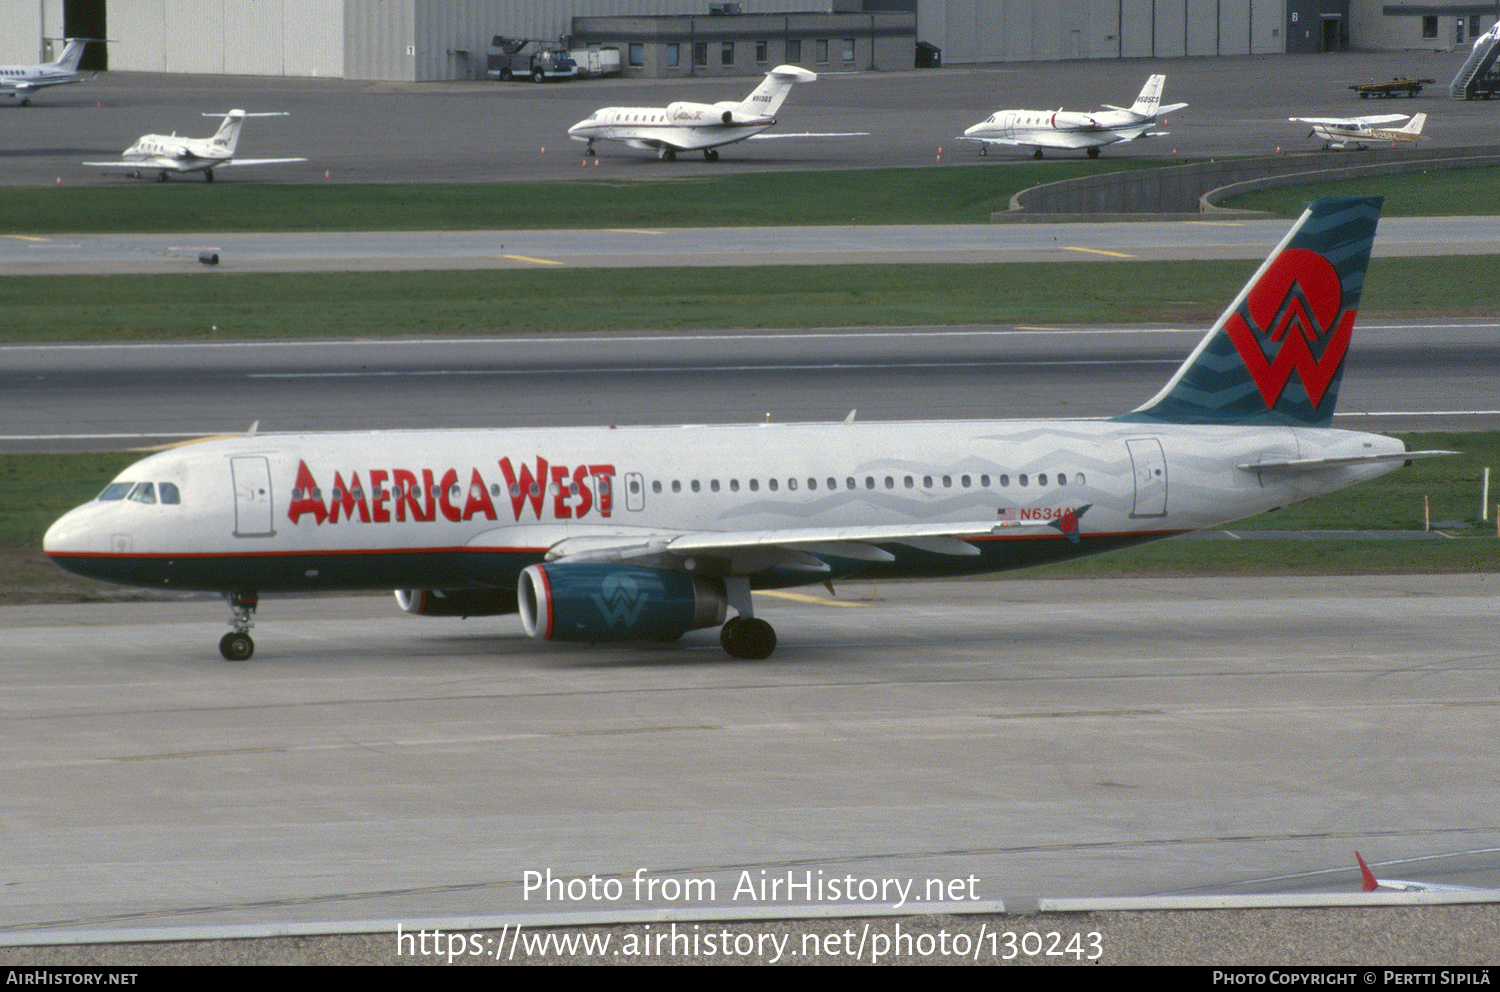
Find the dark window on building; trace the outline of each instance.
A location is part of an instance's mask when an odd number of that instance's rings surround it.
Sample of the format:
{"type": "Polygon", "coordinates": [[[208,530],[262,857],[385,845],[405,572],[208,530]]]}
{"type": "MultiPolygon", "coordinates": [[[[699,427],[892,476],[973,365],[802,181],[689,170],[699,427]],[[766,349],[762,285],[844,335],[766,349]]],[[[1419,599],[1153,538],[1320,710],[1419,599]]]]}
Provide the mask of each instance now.
{"type": "Polygon", "coordinates": [[[800,63],[802,58],[801,51],[801,40],[788,40],[786,44],[786,61],[793,64],[800,63]]]}
{"type": "Polygon", "coordinates": [[[828,61],[828,41],[825,39],[819,39],[815,41],[815,62],[822,65],[828,61]]]}
{"type": "Polygon", "coordinates": [[[1434,15],[1427,15],[1422,18],[1422,37],[1426,39],[1436,39],[1438,31],[1438,18],[1434,15]]]}
{"type": "Polygon", "coordinates": [[[842,40],[842,60],[847,63],[852,63],[855,59],[855,40],[851,38],[847,38],[842,40]]]}
{"type": "Polygon", "coordinates": [[[706,67],[708,64],[708,44],[705,42],[698,42],[694,44],[694,62],[695,66],[706,67]]]}
{"type": "MultiPolygon", "coordinates": [[[[768,45],[766,41],[762,40],[756,42],[755,55],[755,62],[762,64],[768,62],[768,45]]],[[[1474,22],[1477,24],[1477,17],[1474,22]]]]}
{"type": "Polygon", "coordinates": [[[644,44],[640,43],[631,43],[628,47],[628,53],[629,65],[632,67],[640,67],[644,66],[644,44]]]}
{"type": "Polygon", "coordinates": [[[721,66],[734,66],[734,42],[725,42],[721,44],[721,66]]]}
{"type": "Polygon", "coordinates": [[[667,67],[672,68],[680,67],[680,44],[673,43],[666,46],[666,51],[665,55],[667,67]]]}

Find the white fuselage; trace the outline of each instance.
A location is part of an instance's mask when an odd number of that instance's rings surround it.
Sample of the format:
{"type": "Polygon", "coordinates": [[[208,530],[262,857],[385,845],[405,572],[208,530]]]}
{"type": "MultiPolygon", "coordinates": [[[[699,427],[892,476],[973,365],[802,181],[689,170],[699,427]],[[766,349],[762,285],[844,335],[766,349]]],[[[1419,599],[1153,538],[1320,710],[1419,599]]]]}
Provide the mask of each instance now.
{"type": "Polygon", "coordinates": [[[192,139],[151,134],[143,136],[122,154],[122,160],[129,162],[136,162],[148,167],[182,172],[201,171],[229,162],[233,156],[233,147],[223,138],[192,139]]]}
{"type": "Polygon", "coordinates": [[[1420,135],[1399,129],[1366,126],[1354,124],[1344,125],[1322,124],[1313,124],[1313,132],[1331,147],[1344,147],[1351,144],[1362,147],[1375,142],[1414,142],[1420,140],[1420,135]]]}
{"type": "Polygon", "coordinates": [[[792,575],[766,568],[752,549],[718,563],[722,574],[748,574],[756,586],[802,584],[841,574],[912,576],[996,571],[1096,552],[1238,519],[1383,474],[1400,461],[1287,474],[1236,467],[1265,461],[1402,452],[1401,442],[1380,436],[1326,429],[1063,422],[876,423],[247,436],[201,443],[154,455],[125,470],[105,496],[68,513],[46,533],[45,551],[69,570],[127,584],[173,588],[288,590],[420,587],[513,586],[519,572],[561,541],[652,542],[672,535],[816,530],[955,521],[998,521],[999,529],[964,539],[979,553],[924,554],[919,540],[884,545],[892,560],[874,563],[815,549],[830,570],[792,575]],[[1078,512],[1078,540],[1039,522],[1060,518],[1078,512]]]}
{"type": "Polygon", "coordinates": [[[1157,116],[1145,116],[1127,111],[1104,111],[1092,114],[1076,112],[1028,110],[1002,110],[965,130],[965,138],[993,143],[1058,148],[1080,148],[1097,147],[1135,139],[1159,123],[1157,116]]]}
{"type": "Polygon", "coordinates": [[[680,150],[708,149],[744,140],[774,124],[776,119],[766,116],[748,117],[742,113],[736,118],[730,104],[720,106],[690,103],[675,103],[665,107],[606,107],[594,112],[590,117],[570,127],[569,136],[591,143],[601,140],[617,140],[638,148],[668,147],[680,150]]]}

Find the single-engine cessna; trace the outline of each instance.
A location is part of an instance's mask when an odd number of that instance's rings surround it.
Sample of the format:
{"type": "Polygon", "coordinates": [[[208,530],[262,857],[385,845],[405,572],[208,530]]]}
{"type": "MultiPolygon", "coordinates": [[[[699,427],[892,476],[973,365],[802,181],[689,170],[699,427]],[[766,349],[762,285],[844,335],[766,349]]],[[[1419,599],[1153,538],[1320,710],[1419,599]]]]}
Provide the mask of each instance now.
{"type": "Polygon", "coordinates": [[[775,114],[796,82],[808,83],[817,80],[816,74],[796,66],[781,65],[767,73],[760,85],[742,101],[723,101],[712,104],[676,102],[664,107],[608,107],[598,110],[569,129],[570,138],[587,143],[585,155],[595,156],[594,142],[601,140],[618,140],[636,149],[655,150],[659,159],[673,162],[678,152],[701,150],[706,161],[718,160],[718,147],[751,138],[776,123],[775,114]]]}
{"type": "Polygon", "coordinates": [[[72,38],[67,40],[63,53],[55,62],[30,65],[0,66],[0,94],[13,98],[20,98],[21,106],[29,106],[32,93],[43,88],[80,82],[79,66],[88,42],[104,40],[72,38]]]}
{"type": "Polygon", "coordinates": [[[1428,115],[1419,113],[1412,116],[1407,124],[1399,128],[1385,128],[1377,126],[1407,119],[1407,114],[1374,115],[1350,118],[1289,118],[1289,121],[1313,125],[1307,137],[1319,136],[1323,139],[1325,149],[1354,147],[1362,151],[1377,142],[1418,142],[1428,115]]]}
{"type": "Polygon", "coordinates": [[[984,121],[969,127],[960,140],[980,142],[980,155],[986,155],[990,144],[1034,148],[1033,158],[1043,158],[1043,149],[1086,149],[1089,158],[1097,158],[1102,146],[1166,134],[1152,129],[1165,124],[1165,115],[1189,105],[1183,104],[1159,106],[1165,75],[1151,75],[1131,108],[1105,105],[1106,110],[1092,113],[1020,109],[997,111],[984,121]]]}
{"type": "Polygon", "coordinates": [[[229,660],[251,657],[250,627],[260,592],[395,588],[400,608],[419,615],[476,616],[516,613],[533,638],[574,642],[671,641],[695,629],[719,626],[723,649],[736,658],[766,658],[777,644],[772,626],[754,615],[752,591],[845,579],[957,576],[1009,570],[1123,548],[1271,510],[1376,477],[1433,452],[1408,452],[1397,438],[1330,428],[1380,206],[1379,198],[1324,198],[1303,215],[1158,395],[1137,409],[1108,420],[868,423],[631,428],[513,429],[242,436],[197,443],[153,455],[127,468],[92,501],[65,514],[45,534],[44,551],[65,570],[124,585],[224,593],[233,614],[220,651],[229,660]]]}
{"type": "MultiPolygon", "coordinates": [[[[234,157],[243,122],[248,117],[286,116],[284,113],[249,113],[236,108],[224,115],[221,126],[211,138],[198,139],[150,134],[142,137],[123,153],[121,161],[85,162],[86,166],[131,170],[131,174],[138,177],[148,171],[157,171],[159,181],[166,181],[170,173],[202,172],[206,181],[213,182],[213,170],[220,167],[305,162],[306,158],[274,158],[252,159],[234,157]]],[[[203,114],[209,117],[220,116],[216,114],[203,114]]]]}

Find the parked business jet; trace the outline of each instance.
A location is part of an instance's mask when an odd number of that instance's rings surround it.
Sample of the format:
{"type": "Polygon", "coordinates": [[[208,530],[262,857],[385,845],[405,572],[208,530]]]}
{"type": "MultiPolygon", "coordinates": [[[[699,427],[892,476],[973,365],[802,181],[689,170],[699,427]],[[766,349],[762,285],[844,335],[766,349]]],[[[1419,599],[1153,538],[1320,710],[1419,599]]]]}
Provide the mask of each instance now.
{"type": "Polygon", "coordinates": [[[68,40],[63,52],[56,62],[28,65],[0,66],[0,93],[11,98],[20,98],[22,106],[29,106],[31,94],[38,89],[80,82],[78,67],[87,45],[91,41],[102,41],[102,39],[85,39],[73,38],[68,40]]]}
{"type": "MultiPolygon", "coordinates": [[[[166,181],[170,173],[203,172],[206,181],[213,182],[213,170],[218,167],[306,162],[306,158],[272,158],[256,159],[234,158],[235,152],[244,120],[249,117],[285,116],[285,113],[248,113],[236,108],[224,116],[221,126],[211,138],[197,139],[151,134],[143,136],[124,152],[120,161],[82,163],[87,166],[131,170],[131,174],[138,177],[147,171],[157,171],[159,181],[166,181]]],[[[218,114],[203,114],[212,118],[218,114]]]]}
{"type": "Polygon", "coordinates": [[[396,588],[400,608],[419,615],[470,616],[519,612],[527,634],[540,639],[587,642],[672,640],[694,629],[722,625],[721,644],[735,658],[765,658],[777,643],[772,627],[754,614],[751,591],[844,579],[958,576],[1021,568],[1122,548],[1268,511],[1376,477],[1432,452],[1410,452],[1392,437],[1330,429],[1380,205],[1380,198],[1324,198],[1306,212],[1157,396],[1134,411],[1103,421],[860,423],[635,428],[513,429],[244,436],[203,442],[152,455],[125,470],[93,501],[67,513],[45,533],[44,550],[63,569],[125,585],[222,592],[232,608],[232,628],[219,647],[229,660],[251,656],[249,630],[258,592],[396,588]]]}
{"type": "Polygon", "coordinates": [[[674,102],[663,108],[639,107],[608,107],[598,110],[569,129],[571,139],[587,142],[586,155],[595,156],[594,143],[599,140],[619,140],[634,148],[656,150],[659,160],[674,161],[677,152],[701,150],[706,161],[718,160],[718,147],[747,139],[776,123],[775,114],[796,82],[810,83],[818,79],[815,73],[791,65],[781,65],[767,73],[759,86],[742,101],[723,101],[712,104],[674,102]]]}
{"type": "Polygon", "coordinates": [[[1292,122],[1299,122],[1313,125],[1308,137],[1318,136],[1324,139],[1324,149],[1337,148],[1343,149],[1352,145],[1362,151],[1374,142],[1417,142],[1420,138],[1427,115],[1419,112],[1402,128],[1383,128],[1376,126],[1406,119],[1405,114],[1375,115],[1350,118],[1288,118],[1292,122]]]}
{"type": "Polygon", "coordinates": [[[968,128],[960,139],[980,142],[980,155],[985,155],[990,144],[1035,148],[1033,158],[1043,158],[1043,149],[1086,149],[1089,158],[1098,158],[1100,146],[1130,141],[1143,136],[1152,138],[1166,133],[1150,130],[1166,123],[1164,115],[1189,106],[1185,104],[1159,105],[1165,75],[1151,75],[1134,103],[1129,109],[1107,105],[1105,111],[1090,113],[1059,111],[1007,110],[997,111],[984,121],[968,128]]]}

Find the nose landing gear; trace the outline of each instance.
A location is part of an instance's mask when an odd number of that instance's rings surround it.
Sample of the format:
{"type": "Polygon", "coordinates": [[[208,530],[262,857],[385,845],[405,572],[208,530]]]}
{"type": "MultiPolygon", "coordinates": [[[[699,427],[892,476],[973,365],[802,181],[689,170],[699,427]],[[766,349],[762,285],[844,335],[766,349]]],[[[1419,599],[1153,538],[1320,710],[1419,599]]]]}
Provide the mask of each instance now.
{"type": "Polygon", "coordinates": [[[220,640],[219,648],[222,656],[229,661],[247,661],[254,653],[254,644],[248,630],[254,625],[252,617],[258,604],[258,594],[253,590],[234,590],[224,594],[233,614],[230,624],[233,629],[220,640]]]}

